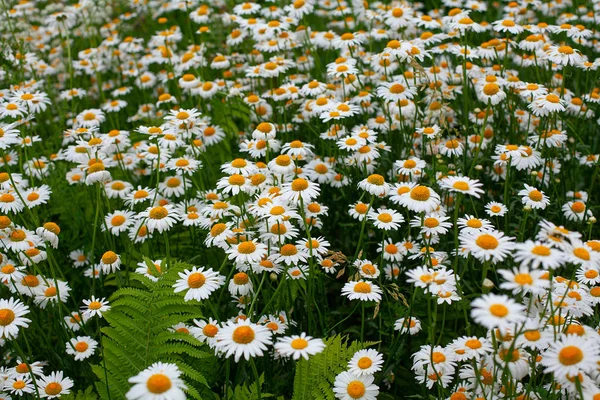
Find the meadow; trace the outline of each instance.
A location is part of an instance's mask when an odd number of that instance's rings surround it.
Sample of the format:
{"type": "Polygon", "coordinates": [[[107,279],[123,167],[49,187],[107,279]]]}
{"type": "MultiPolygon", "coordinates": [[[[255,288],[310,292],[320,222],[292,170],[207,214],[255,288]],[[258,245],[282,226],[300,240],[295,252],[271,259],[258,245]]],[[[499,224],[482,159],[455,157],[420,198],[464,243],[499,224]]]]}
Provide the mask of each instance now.
{"type": "Polygon", "coordinates": [[[475,0],[379,1],[345,0],[285,0],[246,2],[234,0],[0,0],[0,400],[23,399],[233,400],[388,399],[485,400],[600,399],[600,240],[597,225],[600,155],[600,57],[600,1],[562,0],[479,1],[475,0]]]}

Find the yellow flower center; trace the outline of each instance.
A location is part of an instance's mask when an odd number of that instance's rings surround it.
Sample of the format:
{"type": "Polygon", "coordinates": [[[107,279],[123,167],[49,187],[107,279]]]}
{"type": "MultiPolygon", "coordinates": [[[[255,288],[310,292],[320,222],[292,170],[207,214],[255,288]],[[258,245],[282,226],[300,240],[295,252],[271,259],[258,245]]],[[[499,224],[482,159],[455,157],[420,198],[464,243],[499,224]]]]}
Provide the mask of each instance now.
{"type": "Polygon", "coordinates": [[[372,363],[372,362],[371,358],[367,357],[363,357],[359,359],[357,364],[359,368],[363,369],[367,369],[371,367],[372,363]]]}
{"type": "Polygon", "coordinates": [[[240,326],[233,331],[232,337],[233,341],[239,344],[246,344],[250,343],[254,340],[255,336],[255,332],[251,327],[247,326],[240,326]]]}
{"type": "Polygon", "coordinates": [[[574,365],[582,361],[584,357],[582,350],[575,346],[567,346],[560,350],[558,357],[560,363],[564,365],[569,366],[574,365]]]}
{"type": "Polygon", "coordinates": [[[354,291],[358,293],[371,293],[372,290],[371,285],[365,282],[358,282],[354,287],[354,291]]]}
{"type": "Polygon", "coordinates": [[[298,339],[294,339],[291,343],[291,347],[296,350],[301,350],[307,347],[308,345],[308,341],[302,338],[296,338],[298,339]]]}
{"type": "Polygon", "coordinates": [[[147,380],[146,385],[148,391],[155,394],[159,394],[163,393],[167,391],[172,387],[172,383],[170,378],[164,374],[158,373],[159,374],[154,374],[147,380]]]}
{"type": "Polygon", "coordinates": [[[363,397],[366,392],[366,389],[365,385],[360,381],[357,380],[350,382],[347,387],[347,391],[348,395],[354,399],[357,399],[363,397]]]}
{"type": "Polygon", "coordinates": [[[476,244],[480,247],[486,250],[492,250],[498,247],[499,243],[497,239],[493,236],[488,234],[483,234],[476,239],[476,244]]]}
{"type": "Polygon", "coordinates": [[[494,304],[490,306],[489,310],[491,314],[497,317],[502,318],[508,315],[509,311],[507,307],[501,304],[494,304]]]}
{"type": "Polygon", "coordinates": [[[205,276],[201,273],[200,272],[196,272],[189,275],[187,281],[189,287],[193,289],[199,288],[203,286],[205,284],[206,280],[205,276]]]}
{"type": "Polygon", "coordinates": [[[13,311],[9,309],[0,309],[0,326],[6,326],[10,324],[14,321],[15,317],[15,315],[13,311]]]}
{"type": "Polygon", "coordinates": [[[430,197],[430,189],[424,186],[417,186],[410,191],[410,195],[411,199],[418,201],[425,201],[429,199],[430,197]]]}

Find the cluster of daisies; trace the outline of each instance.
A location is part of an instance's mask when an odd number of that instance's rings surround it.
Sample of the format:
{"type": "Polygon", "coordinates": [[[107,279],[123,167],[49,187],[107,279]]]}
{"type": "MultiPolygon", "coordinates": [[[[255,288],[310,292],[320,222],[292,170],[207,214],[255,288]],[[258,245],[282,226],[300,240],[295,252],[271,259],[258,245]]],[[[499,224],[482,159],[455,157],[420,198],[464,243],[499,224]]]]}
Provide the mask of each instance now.
{"type": "MultiPolygon", "coordinates": [[[[442,0],[436,9],[411,1],[301,0],[276,2],[176,0],[51,2],[2,1],[3,62],[0,68],[0,338],[5,364],[0,370],[0,396],[55,398],[94,383],[67,378],[61,370],[46,375],[47,363],[35,343],[49,314],[67,362],[96,362],[102,359],[100,328],[115,287],[130,286],[130,272],[158,282],[175,258],[195,264],[181,273],[171,290],[204,310],[207,318],[181,322],[170,329],[187,333],[233,364],[265,356],[287,367],[325,351],[325,337],[338,332],[378,340],[379,348],[357,351],[331,386],[338,399],[376,399],[382,382],[395,395],[418,384],[438,398],[600,398],[600,338],[597,312],[600,301],[600,240],[595,240],[595,210],[600,151],[596,131],[600,101],[598,69],[600,2],[525,0],[493,4],[477,0],[442,0]],[[71,200],[72,222],[56,211],[65,193],[80,193],[71,200]],[[85,236],[77,244],[59,238],[85,236]]],[[[128,399],[185,399],[188,386],[179,367],[165,359],[130,377],[128,399]]]]}

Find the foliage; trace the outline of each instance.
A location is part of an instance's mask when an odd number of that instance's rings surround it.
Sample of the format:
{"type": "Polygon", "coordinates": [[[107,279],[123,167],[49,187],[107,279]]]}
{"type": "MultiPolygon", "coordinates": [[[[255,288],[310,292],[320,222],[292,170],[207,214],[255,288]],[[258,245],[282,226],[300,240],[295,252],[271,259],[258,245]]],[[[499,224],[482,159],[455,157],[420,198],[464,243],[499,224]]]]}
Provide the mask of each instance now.
{"type": "MultiPolygon", "coordinates": [[[[93,369],[99,380],[95,386],[102,399],[110,398],[123,398],[130,387],[127,379],[143,370],[156,361],[173,362],[182,370],[188,386],[188,395],[196,400],[201,398],[196,385],[208,385],[205,376],[188,362],[189,359],[201,359],[208,363],[215,357],[206,351],[206,346],[190,335],[172,331],[172,326],[184,321],[189,321],[203,317],[197,304],[185,302],[182,296],[173,292],[172,286],[177,277],[177,273],[189,267],[185,262],[174,262],[168,270],[162,273],[156,282],[137,274],[132,277],[138,286],[118,289],[111,298],[111,309],[104,314],[108,325],[102,328],[103,357],[101,362],[106,366],[106,372],[102,365],[94,365],[93,369]],[[185,363],[182,356],[186,356],[185,363]]],[[[153,263],[148,262],[150,269],[153,263]]]]}

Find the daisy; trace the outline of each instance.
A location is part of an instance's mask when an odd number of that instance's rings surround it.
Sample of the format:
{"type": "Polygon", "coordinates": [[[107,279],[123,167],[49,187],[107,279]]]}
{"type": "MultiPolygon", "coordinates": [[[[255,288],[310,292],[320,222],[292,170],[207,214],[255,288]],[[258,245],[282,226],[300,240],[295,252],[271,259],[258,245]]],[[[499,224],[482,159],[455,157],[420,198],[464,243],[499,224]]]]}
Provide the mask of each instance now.
{"type": "Polygon", "coordinates": [[[3,385],[3,390],[9,391],[13,395],[23,396],[26,394],[31,394],[35,392],[35,388],[32,382],[32,380],[29,374],[24,374],[18,375],[9,376],[4,380],[3,385]]]}
{"type": "Polygon", "coordinates": [[[320,353],[324,350],[325,345],[322,339],[309,337],[304,332],[299,335],[294,335],[278,339],[274,346],[275,350],[281,355],[285,357],[291,357],[295,360],[297,360],[301,357],[308,361],[309,356],[320,353]]]}
{"type": "Polygon", "coordinates": [[[168,204],[164,206],[149,207],[138,215],[142,218],[145,219],[148,230],[151,233],[156,230],[160,233],[167,231],[177,222],[179,216],[173,207],[173,205],[168,204]]]}
{"type": "Polygon", "coordinates": [[[380,275],[380,271],[377,265],[372,264],[369,260],[361,260],[359,259],[354,262],[354,266],[358,269],[360,275],[365,278],[370,279],[376,279],[380,275]]]}
{"type": "Polygon", "coordinates": [[[349,372],[357,376],[370,375],[374,374],[382,369],[383,361],[382,355],[373,349],[363,349],[355,353],[348,363],[347,367],[349,372]]]}
{"type": "Polygon", "coordinates": [[[527,207],[534,209],[545,209],[550,203],[549,197],[545,195],[544,192],[540,191],[534,187],[524,184],[525,188],[518,192],[518,196],[522,196],[522,203],[527,207]]]}
{"type": "Polygon", "coordinates": [[[31,320],[23,317],[29,313],[29,307],[25,305],[19,300],[15,300],[11,296],[8,300],[4,299],[0,299],[0,338],[10,339],[13,338],[17,338],[19,327],[28,327],[31,320]]]}
{"type": "Polygon", "coordinates": [[[272,345],[271,334],[270,330],[263,326],[255,324],[246,319],[238,319],[237,322],[228,321],[219,331],[216,336],[217,341],[215,346],[216,350],[223,353],[226,358],[234,355],[235,362],[238,362],[242,356],[248,361],[252,357],[261,357],[267,349],[267,345],[272,345]]]}
{"type": "Polygon", "coordinates": [[[584,59],[580,52],[567,45],[563,45],[561,46],[550,46],[546,52],[547,58],[552,62],[556,64],[565,66],[570,65],[579,65],[583,63],[584,59]]]}
{"type": "Polygon", "coordinates": [[[568,376],[577,376],[580,372],[589,373],[597,369],[598,362],[600,361],[600,355],[597,345],[597,339],[588,339],[582,338],[576,335],[563,335],[556,340],[550,343],[550,347],[543,353],[541,364],[545,367],[544,373],[553,373],[556,378],[562,380],[568,376]]]}
{"type": "Polygon", "coordinates": [[[426,162],[415,157],[405,160],[397,160],[394,164],[397,174],[413,176],[417,176],[421,175],[422,171],[426,166],[426,162]]]}
{"type": "Polygon", "coordinates": [[[252,264],[259,263],[263,257],[267,254],[267,246],[259,242],[255,239],[248,241],[242,241],[229,247],[226,251],[230,260],[235,259],[236,264],[242,264],[247,263],[252,264]]]}
{"type": "Polygon", "coordinates": [[[467,177],[457,176],[448,176],[440,181],[440,186],[445,189],[447,189],[452,192],[467,194],[479,198],[482,192],[484,191],[480,188],[484,185],[477,180],[471,179],[467,177]]]}
{"type": "Polygon", "coordinates": [[[350,372],[343,372],[335,377],[333,390],[337,399],[344,400],[376,400],[379,393],[379,387],[373,383],[375,378],[371,375],[356,375],[350,372]]]}
{"type": "Polygon", "coordinates": [[[365,179],[364,179],[357,184],[359,188],[366,191],[371,194],[376,196],[383,197],[387,195],[390,189],[390,184],[386,183],[384,177],[378,174],[371,174],[365,179]]]}
{"type": "Polygon", "coordinates": [[[507,328],[511,328],[513,325],[524,321],[525,317],[524,313],[525,307],[505,295],[486,294],[481,297],[474,300],[471,304],[472,309],[471,314],[472,318],[478,323],[489,329],[499,328],[503,330],[507,328]]]}
{"type": "Polygon", "coordinates": [[[501,217],[505,215],[508,210],[508,209],[504,204],[496,202],[491,202],[486,204],[485,209],[486,207],[486,212],[490,217],[494,216],[501,217]]]}
{"type": "Polygon", "coordinates": [[[359,281],[351,281],[345,284],[342,290],[342,295],[346,296],[351,300],[357,299],[363,301],[374,301],[379,302],[381,299],[382,290],[376,285],[370,282],[361,280],[359,281]]]}
{"type": "Polygon", "coordinates": [[[466,233],[460,236],[461,247],[463,247],[468,250],[471,255],[482,261],[491,261],[493,264],[499,262],[505,259],[511,252],[514,248],[513,238],[504,235],[504,233],[494,230],[489,229],[474,233],[466,233]]]}
{"type": "Polygon", "coordinates": [[[244,296],[253,293],[253,285],[250,279],[249,275],[244,272],[237,272],[230,281],[228,287],[229,292],[233,295],[240,295],[244,296]]]}
{"type": "Polygon", "coordinates": [[[404,217],[396,211],[390,209],[380,208],[376,211],[371,210],[368,214],[368,217],[373,223],[375,227],[379,229],[390,230],[397,230],[404,221],[404,217]]]}
{"type": "Polygon", "coordinates": [[[88,358],[93,355],[98,344],[99,343],[88,336],[80,336],[71,339],[66,345],[66,350],[67,354],[74,356],[75,361],[79,361],[84,360],[88,358]]]}
{"type": "Polygon", "coordinates": [[[225,282],[225,277],[221,275],[217,272],[210,268],[206,270],[204,267],[194,267],[190,270],[186,270],[178,273],[180,279],[177,280],[173,286],[175,294],[187,290],[184,299],[186,301],[196,300],[197,301],[208,299],[212,293],[222,286],[225,282]]]}
{"type": "Polygon", "coordinates": [[[184,391],[188,389],[180,377],[182,373],[179,369],[176,364],[157,362],[136,375],[128,379],[129,383],[134,384],[125,396],[129,400],[139,400],[143,399],[154,400],[186,400],[186,395],[184,391]]]}
{"type": "Polygon", "coordinates": [[[208,321],[200,320],[194,320],[194,324],[197,325],[190,328],[190,333],[195,337],[202,342],[206,342],[211,348],[214,348],[216,341],[216,336],[219,331],[219,325],[218,321],[211,318],[209,318],[208,321]]]}
{"type": "Polygon", "coordinates": [[[417,334],[421,329],[421,324],[420,320],[414,317],[408,318],[401,318],[395,321],[394,329],[399,331],[401,334],[408,333],[411,335],[417,334]]]}
{"type": "Polygon", "coordinates": [[[529,266],[535,269],[540,267],[544,269],[551,269],[551,270],[561,267],[565,262],[564,253],[558,249],[552,247],[542,242],[537,241],[528,240],[524,242],[515,244],[515,251],[513,255],[514,260],[521,263],[521,265],[529,266]]]}
{"type": "Polygon", "coordinates": [[[398,199],[398,204],[403,206],[414,212],[430,212],[435,210],[440,205],[440,197],[436,192],[425,186],[419,185],[413,187],[407,192],[403,193],[398,199]]]}
{"type": "Polygon", "coordinates": [[[320,189],[318,184],[307,180],[303,178],[296,178],[290,183],[283,184],[281,190],[281,196],[283,201],[300,202],[302,201],[305,205],[311,202],[320,194],[320,189]]]}
{"type": "Polygon", "coordinates": [[[63,378],[63,374],[62,370],[57,372],[53,372],[49,375],[40,377],[37,381],[38,388],[40,393],[41,397],[50,399],[54,398],[58,398],[63,395],[70,393],[70,389],[73,387],[74,383],[70,378],[66,377],[63,378]]]}
{"type": "Polygon", "coordinates": [[[120,256],[112,251],[107,251],[102,255],[99,266],[104,274],[114,273],[119,270],[120,270],[121,260],[120,256]]]}
{"type": "Polygon", "coordinates": [[[107,311],[111,308],[105,298],[100,299],[92,295],[91,300],[84,299],[83,302],[85,307],[80,308],[84,318],[89,318],[95,316],[102,317],[102,313],[107,311]]]}
{"type": "Polygon", "coordinates": [[[541,278],[545,273],[545,271],[537,270],[529,270],[528,267],[522,265],[521,267],[510,270],[498,270],[498,272],[504,279],[506,281],[500,284],[500,288],[512,291],[513,294],[526,293],[531,293],[535,295],[542,295],[546,290],[549,285],[549,281],[541,278]]]}
{"type": "Polygon", "coordinates": [[[410,222],[410,226],[413,227],[421,228],[421,233],[427,235],[439,235],[447,233],[448,229],[452,227],[452,223],[446,222],[451,218],[435,213],[430,214],[426,214],[423,218],[419,216],[415,216],[410,222]]]}

